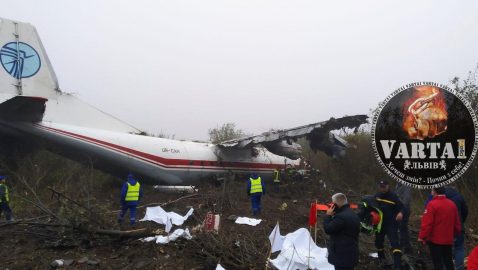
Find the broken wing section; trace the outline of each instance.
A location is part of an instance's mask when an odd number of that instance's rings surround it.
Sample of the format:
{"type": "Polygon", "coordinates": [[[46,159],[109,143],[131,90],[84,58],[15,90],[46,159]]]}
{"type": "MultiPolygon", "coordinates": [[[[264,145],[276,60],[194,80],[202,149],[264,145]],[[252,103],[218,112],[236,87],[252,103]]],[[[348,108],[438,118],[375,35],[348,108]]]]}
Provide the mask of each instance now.
{"type": "Polygon", "coordinates": [[[330,131],[348,128],[357,130],[361,125],[367,123],[368,115],[355,115],[338,118],[332,118],[327,121],[320,122],[288,129],[266,132],[260,135],[252,136],[244,138],[227,141],[219,144],[220,147],[227,148],[251,148],[257,145],[262,145],[268,149],[272,153],[290,158],[294,160],[300,158],[302,149],[298,143],[294,143],[300,138],[306,138],[309,142],[311,149],[315,151],[323,151],[330,156],[339,156],[343,154],[348,144],[344,139],[330,131]]]}

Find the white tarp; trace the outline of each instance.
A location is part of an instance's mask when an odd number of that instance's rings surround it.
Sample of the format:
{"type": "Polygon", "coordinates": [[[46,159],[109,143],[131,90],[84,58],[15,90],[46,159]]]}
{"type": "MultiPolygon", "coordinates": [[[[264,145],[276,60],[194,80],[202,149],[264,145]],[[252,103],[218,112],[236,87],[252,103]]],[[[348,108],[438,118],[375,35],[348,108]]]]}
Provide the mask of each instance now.
{"type": "Polygon", "coordinates": [[[282,236],[280,233],[279,223],[278,222],[269,236],[269,239],[271,243],[271,251],[272,253],[278,251],[279,251],[282,249],[283,243],[285,239],[285,236],[282,236]]]}
{"type": "Polygon", "coordinates": [[[308,230],[304,228],[300,228],[294,232],[290,233],[285,236],[284,242],[280,253],[276,259],[270,261],[274,266],[280,270],[292,269],[305,270],[310,266],[310,269],[334,270],[334,266],[328,263],[327,258],[327,249],[318,247],[313,241],[308,230]],[[309,253],[309,244],[310,246],[310,256],[309,253]]]}
{"type": "Polygon", "coordinates": [[[184,238],[188,240],[192,239],[192,237],[188,229],[176,229],[173,233],[168,236],[162,236],[160,235],[152,237],[148,237],[141,239],[141,241],[146,242],[150,242],[154,241],[158,244],[166,244],[172,241],[176,240],[180,237],[184,238]]]}
{"type": "Polygon", "coordinates": [[[260,219],[256,219],[244,217],[238,217],[235,221],[235,223],[240,224],[244,224],[254,226],[258,225],[262,220],[260,219]]]}
{"type": "Polygon", "coordinates": [[[218,264],[215,270],[225,270],[225,268],[223,268],[221,264],[218,264]]]}
{"type": "Polygon", "coordinates": [[[155,206],[157,207],[147,207],[146,209],[146,213],[143,219],[139,220],[142,221],[153,221],[160,224],[167,225],[168,232],[169,231],[171,227],[171,223],[177,226],[181,226],[192,214],[194,210],[192,207],[189,211],[188,211],[186,215],[182,216],[174,212],[167,212],[159,206],[155,206]]]}

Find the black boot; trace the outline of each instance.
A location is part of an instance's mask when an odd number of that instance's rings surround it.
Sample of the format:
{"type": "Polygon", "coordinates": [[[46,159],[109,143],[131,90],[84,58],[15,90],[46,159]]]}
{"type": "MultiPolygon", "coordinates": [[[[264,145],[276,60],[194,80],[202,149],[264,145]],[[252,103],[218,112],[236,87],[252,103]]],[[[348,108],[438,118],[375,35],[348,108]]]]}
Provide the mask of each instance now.
{"type": "Polygon", "coordinates": [[[392,265],[391,264],[389,260],[388,261],[385,255],[384,251],[378,251],[379,266],[382,268],[388,268],[392,265]]]}

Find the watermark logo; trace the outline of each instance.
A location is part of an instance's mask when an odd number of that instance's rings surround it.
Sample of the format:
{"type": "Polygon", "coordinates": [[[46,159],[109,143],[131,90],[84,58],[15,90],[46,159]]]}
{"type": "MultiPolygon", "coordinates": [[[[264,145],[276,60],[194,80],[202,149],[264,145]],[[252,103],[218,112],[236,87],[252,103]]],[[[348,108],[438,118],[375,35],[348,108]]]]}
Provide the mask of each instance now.
{"type": "Polygon", "coordinates": [[[459,178],[470,166],[477,152],[478,146],[478,121],[469,103],[457,93],[445,85],[427,82],[423,83],[419,82],[406,85],[396,90],[381,103],[373,118],[372,135],[372,144],[376,157],[381,165],[391,177],[407,185],[417,188],[429,188],[447,185],[459,178]]]}
{"type": "Polygon", "coordinates": [[[0,50],[0,61],[4,69],[12,76],[17,79],[26,78],[30,77],[36,74],[39,70],[41,65],[41,61],[39,56],[35,49],[29,45],[25,43],[21,42],[11,42],[4,45],[0,50]]]}

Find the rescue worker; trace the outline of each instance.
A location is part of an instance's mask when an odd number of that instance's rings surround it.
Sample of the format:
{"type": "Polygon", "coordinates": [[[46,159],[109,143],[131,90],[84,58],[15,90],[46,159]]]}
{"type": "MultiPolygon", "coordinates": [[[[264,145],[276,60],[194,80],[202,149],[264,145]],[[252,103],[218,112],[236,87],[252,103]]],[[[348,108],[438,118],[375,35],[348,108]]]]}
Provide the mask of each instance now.
{"type": "Polygon", "coordinates": [[[264,196],[266,192],[264,183],[261,178],[261,177],[256,174],[257,173],[252,173],[249,179],[247,187],[247,193],[251,200],[252,211],[254,216],[259,215],[261,211],[261,198],[263,194],[264,196]]]}
{"type": "Polygon", "coordinates": [[[12,212],[9,205],[10,198],[9,195],[9,190],[7,185],[6,184],[6,176],[0,176],[0,217],[3,211],[4,213],[5,211],[5,215],[7,222],[13,221],[12,220],[12,212]]]}
{"type": "Polygon", "coordinates": [[[390,190],[389,182],[385,180],[381,180],[378,184],[379,186],[379,192],[374,195],[377,202],[378,207],[382,213],[382,221],[381,230],[375,234],[375,246],[378,252],[378,256],[381,264],[385,264],[384,241],[386,235],[388,239],[392,249],[393,261],[394,269],[401,269],[401,259],[402,253],[399,242],[398,231],[399,222],[403,219],[403,206],[400,200],[396,194],[390,190]]]}
{"type": "Polygon", "coordinates": [[[358,239],[360,231],[360,219],[349,206],[346,196],[340,192],[332,196],[333,206],[327,210],[325,218],[323,222],[324,231],[330,236],[330,241],[328,247],[328,262],[334,266],[336,270],[343,270],[354,269],[358,262],[359,256],[358,239]]]}
{"type": "Polygon", "coordinates": [[[274,179],[272,180],[276,183],[280,183],[280,173],[278,169],[274,169],[273,174],[274,179]]]}
{"type": "Polygon", "coordinates": [[[127,181],[123,184],[121,192],[121,210],[119,215],[118,222],[121,224],[128,209],[130,210],[130,225],[134,225],[136,221],[136,208],[140,200],[143,196],[143,192],[139,182],[137,181],[132,173],[128,173],[127,181]]]}
{"type": "Polygon", "coordinates": [[[454,242],[454,246],[453,250],[454,252],[454,256],[455,268],[458,270],[464,270],[464,262],[465,252],[464,248],[465,232],[464,224],[467,218],[468,214],[468,208],[465,200],[461,194],[453,187],[445,187],[445,196],[449,199],[454,202],[457,208],[460,219],[461,228],[461,232],[455,237],[454,242]]]}
{"type": "Polygon", "coordinates": [[[411,193],[411,187],[405,185],[401,183],[397,183],[395,190],[396,193],[402,203],[403,207],[403,218],[399,224],[399,232],[400,246],[404,253],[411,253],[411,247],[409,233],[408,224],[410,215],[411,193]]]}
{"type": "Polygon", "coordinates": [[[273,181],[276,193],[277,192],[279,192],[280,184],[281,182],[280,177],[281,179],[280,174],[280,173],[278,169],[274,169],[273,174],[273,181]]]}
{"type": "MultiPolygon", "coordinates": [[[[454,202],[457,208],[460,219],[461,229],[462,229],[459,235],[456,236],[454,240],[454,245],[453,252],[455,268],[458,270],[464,269],[464,259],[465,255],[464,240],[464,231],[465,233],[464,222],[466,221],[468,214],[468,208],[466,202],[461,194],[453,187],[449,186],[445,188],[445,196],[449,199],[454,202]]],[[[433,199],[433,195],[430,194],[428,198],[425,203],[425,208],[429,202],[433,199]]]]}
{"type": "Polygon", "coordinates": [[[442,270],[444,265],[447,270],[455,270],[452,258],[452,247],[454,239],[461,231],[460,219],[456,205],[450,200],[446,198],[445,193],[446,191],[444,187],[432,188],[433,198],[427,205],[421,221],[421,227],[418,238],[418,241],[424,243],[422,244],[428,243],[431,255],[435,270],[442,270]]]}

